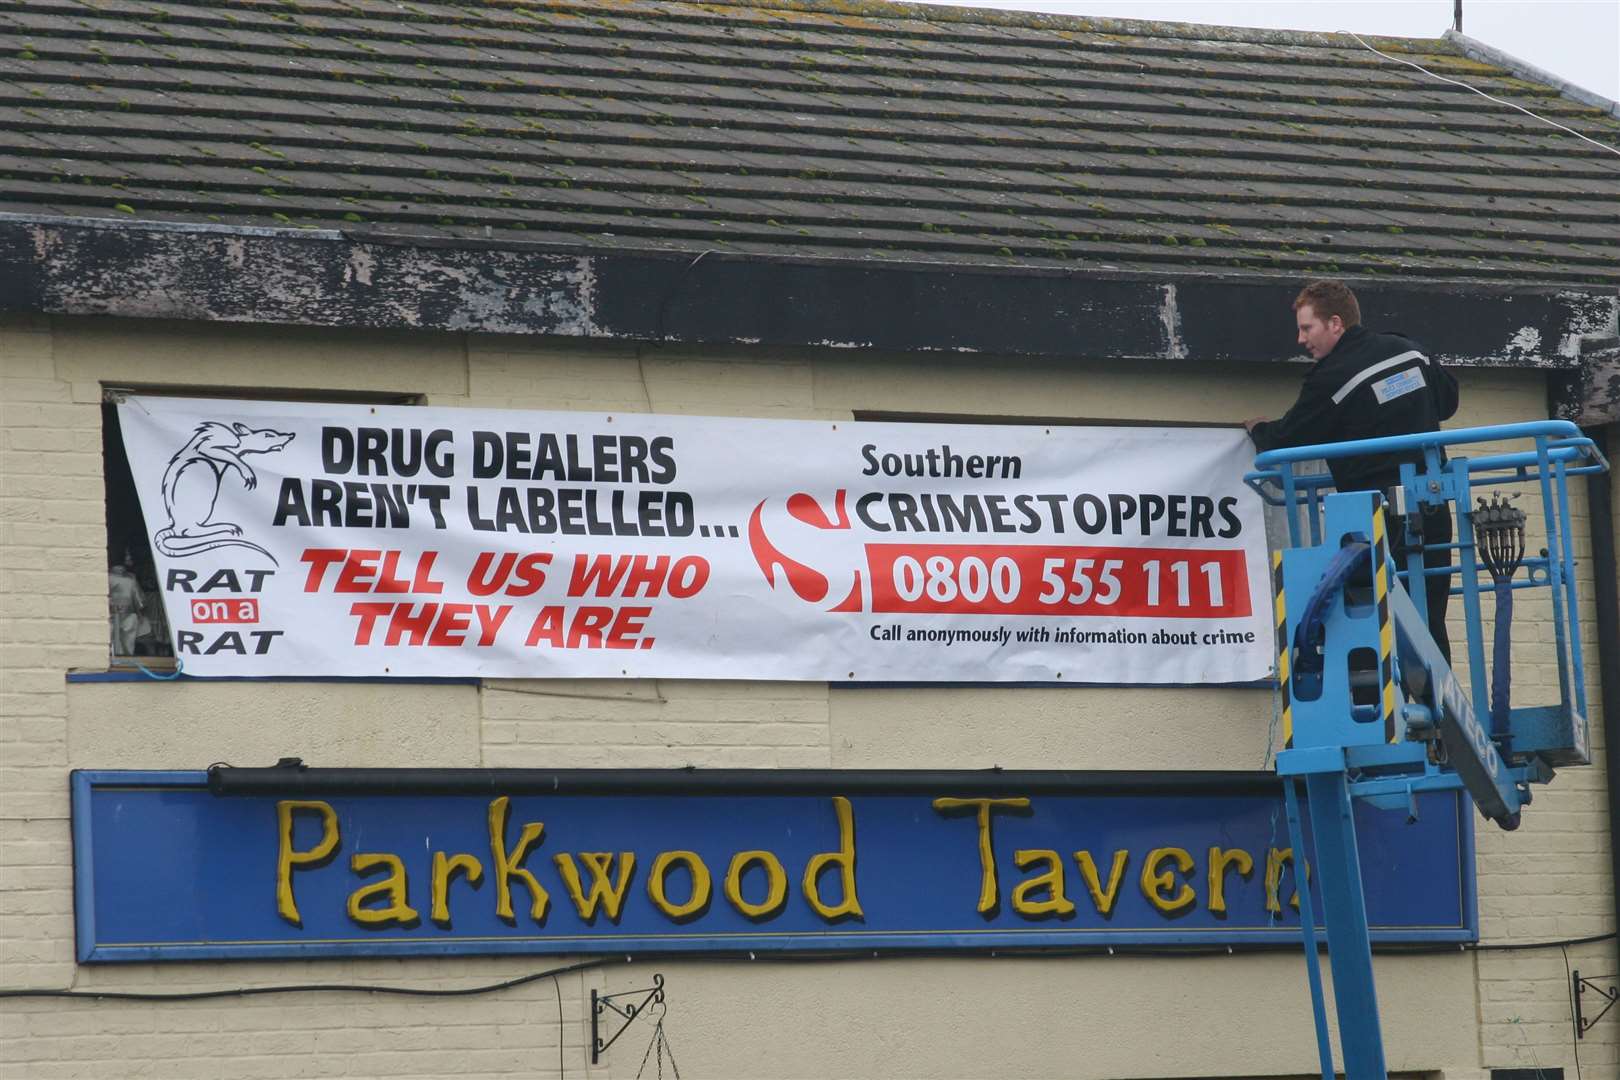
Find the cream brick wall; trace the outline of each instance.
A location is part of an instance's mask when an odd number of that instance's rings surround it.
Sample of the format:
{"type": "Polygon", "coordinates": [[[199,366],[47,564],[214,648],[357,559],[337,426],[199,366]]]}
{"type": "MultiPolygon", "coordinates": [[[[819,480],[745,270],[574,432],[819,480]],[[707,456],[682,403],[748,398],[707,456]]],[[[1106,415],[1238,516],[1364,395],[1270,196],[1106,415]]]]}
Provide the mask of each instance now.
{"type": "MultiPolygon", "coordinates": [[[[434,334],[360,335],[294,329],[7,317],[0,321],[0,985],[167,991],[312,982],[464,987],[544,969],[568,957],[75,967],[66,790],[69,768],[196,768],[218,759],[263,765],[291,753],[322,765],[840,767],[1259,768],[1265,759],[1272,700],[1265,691],[1105,690],[852,690],[802,683],[490,680],[481,687],[318,683],[66,684],[65,671],[104,669],[107,657],[99,402],[103,385],[419,394],[432,404],[841,419],[862,410],[1219,422],[1286,407],[1296,385],[1287,371],[1187,364],[1170,371],[951,356],[881,357],[835,350],[689,350],[434,334]]],[[[0,1002],[0,1077],[634,1076],[651,1032],[638,1026],[596,1070],[587,1066],[589,989],[629,990],[663,971],[671,993],[666,1030],[685,1076],[1167,1077],[1312,1074],[1316,1060],[1300,956],[1286,953],[1196,959],[903,959],[828,963],[647,961],[592,970],[482,998],[403,999],[352,993],[160,1004],[34,1000],[0,1002]]],[[[1380,956],[1377,966],[1391,1068],[1476,1080],[1488,1066],[1573,1066],[1563,956],[1547,952],[1380,956]]],[[[1538,799],[1515,835],[1480,828],[1481,917],[1489,943],[1612,931],[1604,779],[1595,768],[1568,771],[1538,799]]],[[[1541,380],[1525,374],[1467,372],[1461,424],[1490,423],[1542,414],[1541,380]]],[[[1580,1045],[1586,1076],[1615,1075],[1617,1021],[1609,1018],[1580,1045]]],[[[1515,702],[1546,691],[1545,651],[1526,647],[1515,702]]],[[[1614,947],[1570,949],[1571,963],[1594,975],[1616,971],[1614,947]]],[[[1518,624],[1535,625],[1536,606],[1522,604],[1518,624]]]]}

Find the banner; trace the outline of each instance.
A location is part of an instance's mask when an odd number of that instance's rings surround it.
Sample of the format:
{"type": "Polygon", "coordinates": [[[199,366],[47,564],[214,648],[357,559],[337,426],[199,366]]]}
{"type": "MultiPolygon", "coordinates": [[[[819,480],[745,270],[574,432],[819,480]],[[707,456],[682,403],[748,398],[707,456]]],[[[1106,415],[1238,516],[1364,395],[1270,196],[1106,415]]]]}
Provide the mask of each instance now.
{"type": "MultiPolygon", "coordinates": [[[[1299,941],[1298,877],[1276,782],[1261,791],[1177,791],[965,798],[954,792],[838,795],[335,795],[329,798],[211,795],[203,773],[75,772],[73,822],[79,960],[85,962],[310,956],[907,948],[962,948],[1299,941]]],[[[1356,801],[1355,814],[1368,917],[1375,941],[1463,941],[1475,938],[1471,822],[1459,792],[1421,794],[1417,820],[1356,801]]]]}
{"type": "Polygon", "coordinates": [[[1259,681],[1273,666],[1262,503],[1240,482],[1253,453],[1244,433],[1232,429],[884,424],[130,397],[118,407],[125,446],[148,528],[177,656],[194,676],[269,675],[732,678],[834,681],[1006,681],[1197,684],[1259,681]]]}

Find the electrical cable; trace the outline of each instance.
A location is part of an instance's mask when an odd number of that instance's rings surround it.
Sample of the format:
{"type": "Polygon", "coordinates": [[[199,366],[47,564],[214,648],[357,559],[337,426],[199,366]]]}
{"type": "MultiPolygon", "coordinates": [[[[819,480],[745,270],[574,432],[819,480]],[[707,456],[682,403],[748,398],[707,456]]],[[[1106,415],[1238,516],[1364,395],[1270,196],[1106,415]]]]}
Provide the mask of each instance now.
{"type": "Polygon", "coordinates": [[[1617,936],[1615,932],[1593,935],[1585,937],[1542,942],[1512,943],[1482,943],[1472,946],[1476,951],[1513,951],[1557,947],[1563,948],[1614,940],[1617,936]]]}
{"type": "Polygon", "coordinates": [[[385,985],[345,984],[294,984],[171,993],[58,989],[0,989],[0,998],[66,998],[156,1002],[177,1002],[304,992],[365,992],[390,995],[436,997],[472,996],[497,992],[568,973],[623,962],[615,958],[594,958],[561,967],[480,986],[460,988],[431,988],[385,985]]]}
{"type": "Polygon", "coordinates": [[[1467,83],[1440,75],[1414,62],[1385,53],[1373,47],[1353,31],[1337,31],[1352,37],[1364,48],[1383,58],[1411,67],[1439,81],[1469,90],[1496,104],[1511,108],[1613,154],[1620,156],[1620,148],[1610,146],[1516,104],[1493,96],[1467,83]]]}
{"type": "MultiPolygon", "coordinates": [[[[1567,947],[1561,947],[1566,974],[1565,984],[1568,991],[1572,1026],[1575,1022],[1575,992],[1573,975],[1567,952],[1567,947]]],[[[1579,1055],[1579,1042],[1580,1034],[1577,1029],[1572,1035],[1572,1045],[1577,1075],[1577,1080],[1581,1080],[1581,1067],[1579,1055]]]]}
{"type": "MultiPolygon", "coordinates": [[[[359,992],[428,997],[471,996],[498,992],[568,973],[641,960],[634,955],[618,954],[609,958],[599,957],[482,986],[447,989],[358,984],[297,984],[169,993],[52,989],[0,989],[0,998],[69,998],[159,1002],[187,1001],[301,992],[359,992]]],[[[1067,948],[948,950],[874,950],[771,954],[769,962],[843,962],[872,959],[960,958],[967,956],[1021,958],[1069,958],[1097,955],[1169,958],[1299,950],[1295,942],[1246,942],[1182,947],[1085,945],[1067,948]]],[[[1550,941],[1503,943],[1374,944],[1376,952],[1402,955],[1527,950],[1570,947],[1616,940],[1616,932],[1550,941]]],[[[752,951],[683,954],[671,960],[715,962],[760,962],[752,951]]]]}
{"type": "Polygon", "coordinates": [[[565,1080],[564,1053],[565,1029],[563,1007],[560,984],[560,977],[554,975],[553,980],[556,993],[559,1030],[558,1034],[559,1046],[559,1080],[565,1080]]]}

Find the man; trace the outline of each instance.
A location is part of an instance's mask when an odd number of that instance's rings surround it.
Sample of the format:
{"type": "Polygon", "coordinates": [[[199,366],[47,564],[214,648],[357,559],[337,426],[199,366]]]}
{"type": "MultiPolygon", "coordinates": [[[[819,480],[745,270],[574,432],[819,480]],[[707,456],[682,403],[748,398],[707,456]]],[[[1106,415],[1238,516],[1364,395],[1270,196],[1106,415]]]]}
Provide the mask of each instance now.
{"type": "MultiPolygon", "coordinates": [[[[1255,417],[1244,422],[1258,450],[1337,442],[1434,431],[1457,411],[1458,389],[1455,378],[1400,334],[1370,332],[1361,325],[1359,305],[1353,292],[1340,281],[1313,281],[1294,300],[1299,342],[1315,359],[1294,405],[1278,421],[1255,417]]],[[[1337,459],[1327,463],[1338,491],[1378,490],[1388,498],[1400,482],[1399,467],[1403,462],[1422,463],[1421,451],[1337,459]]],[[[1399,562],[1416,544],[1449,544],[1453,535],[1450,511],[1444,505],[1423,511],[1420,537],[1392,521],[1391,539],[1399,562]]],[[[1426,578],[1426,594],[1431,633],[1449,663],[1451,650],[1444,622],[1451,580],[1446,575],[1426,578]]],[[[1449,551],[1425,552],[1425,567],[1449,567],[1449,551]]]]}

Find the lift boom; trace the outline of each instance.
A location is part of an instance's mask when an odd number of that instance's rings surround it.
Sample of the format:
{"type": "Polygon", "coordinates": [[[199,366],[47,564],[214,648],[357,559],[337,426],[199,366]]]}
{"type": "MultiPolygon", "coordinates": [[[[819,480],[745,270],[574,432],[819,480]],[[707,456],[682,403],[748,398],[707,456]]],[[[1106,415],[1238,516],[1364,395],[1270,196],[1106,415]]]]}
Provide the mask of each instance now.
{"type": "MultiPolygon", "coordinates": [[[[1381,1080],[1386,1075],[1352,806],[1354,798],[1416,818],[1423,792],[1464,789],[1486,819],[1513,830],[1532,797],[1531,785],[1550,782],[1555,766],[1588,764],[1589,745],[1567,484],[1569,477],[1607,470],[1607,461],[1573,423],[1545,421],[1276,450],[1261,454],[1246,482],[1287,516],[1287,545],[1274,553],[1273,567],[1283,748],[1277,757],[1293,851],[1315,853],[1310,864],[1321,899],[1347,1080],[1381,1080]],[[1507,634],[1514,590],[1549,590],[1561,697],[1558,704],[1512,708],[1509,703],[1507,634]],[[1394,508],[1381,492],[1326,493],[1331,477],[1298,469],[1308,461],[1416,451],[1423,464],[1403,464],[1394,508]],[[1462,599],[1469,684],[1461,682],[1430,632],[1424,578],[1441,574],[1462,599]],[[1545,546],[1537,557],[1522,558],[1525,515],[1502,502],[1472,507],[1476,488],[1537,485],[1545,546]],[[1390,535],[1396,520],[1417,531],[1425,508],[1444,507],[1455,515],[1457,543],[1412,546],[1398,566],[1390,535]],[[1496,596],[1495,696],[1483,717],[1475,703],[1486,703],[1486,663],[1480,598],[1482,572],[1496,596]],[[1521,449],[1475,458],[1447,457],[1444,448],[1485,443],[1515,443],[1521,449]],[[1425,569],[1424,550],[1451,552],[1453,566],[1425,569]],[[1309,809],[1308,821],[1301,811],[1301,786],[1309,809]]],[[[1300,888],[1301,920],[1323,1080],[1334,1075],[1311,889],[1300,888]]]]}

